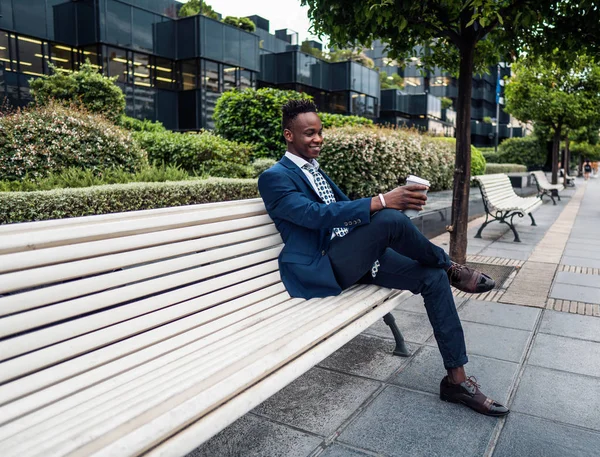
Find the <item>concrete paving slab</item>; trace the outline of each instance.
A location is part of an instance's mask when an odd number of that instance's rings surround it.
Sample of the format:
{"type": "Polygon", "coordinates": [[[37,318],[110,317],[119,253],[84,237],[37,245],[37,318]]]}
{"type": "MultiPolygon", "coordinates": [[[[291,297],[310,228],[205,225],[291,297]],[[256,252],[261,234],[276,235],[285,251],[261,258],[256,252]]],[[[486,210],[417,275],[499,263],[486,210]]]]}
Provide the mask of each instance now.
{"type": "Polygon", "coordinates": [[[600,343],[540,333],[536,336],[528,364],[561,370],[591,376],[600,377],[600,343]]]}
{"type": "Polygon", "coordinates": [[[501,434],[493,455],[495,457],[513,457],[517,456],[538,457],[597,457],[600,446],[600,434],[595,432],[535,417],[513,412],[509,416],[501,434]]]}
{"type": "Polygon", "coordinates": [[[283,456],[290,457],[305,457],[315,449],[323,439],[250,414],[247,414],[222,431],[204,444],[190,453],[186,457],[279,457],[283,456]]]}
{"type": "MultiPolygon", "coordinates": [[[[428,319],[427,315],[394,310],[392,313],[396,320],[398,327],[406,340],[412,342],[420,344],[424,343],[433,333],[433,331],[428,319]]],[[[388,326],[384,323],[383,319],[381,319],[370,327],[366,329],[364,333],[377,336],[384,338],[393,339],[393,336],[388,326]]]]}
{"type": "MultiPolygon", "coordinates": [[[[319,366],[332,369],[346,373],[362,376],[382,381],[386,379],[408,362],[408,358],[393,356],[393,352],[395,345],[394,340],[382,339],[377,337],[361,334],[350,342],[341,348],[332,355],[319,364],[319,366]]],[[[408,343],[408,349],[412,354],[420,347],[412,343],[408,343]]]]}
{"type": "Polygon", "coordinates": [[[600,416],[598,412],[600,408],[600,379],[582,375],[532,366],[528,366],[525,370],[517,391],[512,407],[512,411],[525,413],[544,418],[600,431],[600,416]]]}
{"type": "Polygon", "coordinates": [[[577,286],[568,284],[556,283],[553,286],[549,295],[551,298],[589,303],[600,304],[600,288],[594,287],[589,287],[578,285],[577,286]]]}
{"type": "Polygon", "coordinates": [[[254,412],[259,415],[317,434],[325,436],[329,435],[345,421],[361,404],[379,388],[381,383],[319,368],[313,368],[256,408],[254,412]]]}
{"type": "Polygon", "coordinates": [[[568,272],[558,272],[555,278],[555,283],[562,283],[572,285],[578,285],[596,288],[600,288],[600,276],[596,275],[583,274],[568,272]]]}
{"type": "Polygon", "coordinates": [[[480,415],[463,406],[443,402],[436,396],[389,386],[340,434],[339,441],[392,457],[420,457],[445,456],[478,457],[482,456],[490,440],[497,419],[480,415]]]}
{"type": "MultiPolygon", "coordinates": [[[[431,347],[423,347],[409,364],[387,382],[403,387],[435,394],[439,394],[440,381],[446,374],[441,356],[437,348],[431,347]]],[[[469,362],[466,366],[467,374],[476,378],[485,394],[505,404],[508,400],[511,389],[519,367],[517,363],[507,362],[475,355],[469,355],[469,362]]]]}
{"type": "Polygon", "coordinates": [[[545,311],[542,320],[539,332],[594,341],[600,343],[600,319],[592,317],[553,311],[545,311]]]}
{"type": "Polygon", "coordinates": [[[459,315],[462,321],[476,322],[503,327],[507,327],[529,331],[533,330],[542,310],[506,304],[489,302],[471,299],[460,308],[459,315]]]}
{"type": "Polygon", "coordinates": [[[577,247],[578,248],[567,246],[564,252],[564,255],[570,257],[577,257],[582,258],[597,259],[600,255],[600,249],[597,250],[593,249],[579,248],[578,244],[577,247]]]}
{"type": "Polygon", "coordinates": [[[357,450],[348,448],[348,447],[337,444],[334,444],[326,449],[323,453],[319,454],[319,457],[368,457],[374,455],[370,453],[368,455],[357,450]]]}
{"type": "MultiPolygon", "coordinates": [[[[462,322],[468,354],[480,355],[493,358],[514,362],[520,362],[523,357],[527,343],[531,337],[531,332],[509,328],[488,325],[470,322],[462,322]]],[[[432,336],[425,344],[431,346],[437,345],[432,336]]]]}
{"type": "Polygon", "coordinates": [[[600,260],[591,258],[583,257],[579,257],[568,255],[564,255],[560,262],[561,264],[587,267],[596,268],[600,268],[600,260]]]}
{"type": "MultiPolygon", "coordinates": [[[[406,311],[414,313],[426,314],[423,297],[419,294],[413,296],[399,304],[395,309],[401,311],[406,311]]],[[[457,308],[461,308],[459,307],[468,299],[464,297],[455,297],[455,304],[457,308]]]]}

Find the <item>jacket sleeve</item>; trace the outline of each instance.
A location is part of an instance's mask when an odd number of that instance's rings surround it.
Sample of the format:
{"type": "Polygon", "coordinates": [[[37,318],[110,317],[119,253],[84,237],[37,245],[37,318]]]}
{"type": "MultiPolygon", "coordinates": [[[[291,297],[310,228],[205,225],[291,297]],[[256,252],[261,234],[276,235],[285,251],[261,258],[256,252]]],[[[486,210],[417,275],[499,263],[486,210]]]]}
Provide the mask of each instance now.
{"type": "Polygon", "coordinates": [[[323,203],[313,201],[297,188],[291,179],[283,173],[271,171],[262,173],[258,182],[259,191],[269,214],[273,217],[279,218],[310,229],[319,229],[356,226],[370,223],[370,209],[371,199],[367,198],[351,201],[334,202],[328,205],[323,203]]]}

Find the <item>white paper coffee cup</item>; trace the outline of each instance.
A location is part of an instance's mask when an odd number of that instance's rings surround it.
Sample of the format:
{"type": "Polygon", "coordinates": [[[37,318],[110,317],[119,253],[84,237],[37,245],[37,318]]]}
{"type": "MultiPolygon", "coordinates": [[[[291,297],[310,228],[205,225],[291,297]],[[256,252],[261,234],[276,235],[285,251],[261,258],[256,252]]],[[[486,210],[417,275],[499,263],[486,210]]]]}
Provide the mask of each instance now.
{"type": "MultiPolygon", "coordinates": [[[[430,187],[430,182],[427,180],[413,175],[409,175],[406,180],[406,185],[422,185],[430,187]]],[[[419,213],[419,211],[411,209],[408,209],[403,211],[405,215],[406,215],[410,218],[416,217],[419,213]]],[[[428,190],[421,190],[420,193],[426,194],[428,190]]]]}

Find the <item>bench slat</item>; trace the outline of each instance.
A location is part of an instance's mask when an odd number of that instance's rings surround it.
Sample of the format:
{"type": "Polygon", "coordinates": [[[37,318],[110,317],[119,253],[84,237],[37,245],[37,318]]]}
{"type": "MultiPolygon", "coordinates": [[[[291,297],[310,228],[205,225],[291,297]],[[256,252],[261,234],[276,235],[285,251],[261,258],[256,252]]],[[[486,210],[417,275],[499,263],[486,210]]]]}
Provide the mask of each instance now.
{"type": "Polygon", "coordinates": [[[33,251],[8,254],[0,256],[0,273],[57,264],[88,258],[92,258],[115,253],[131,251],[139,249],[194,239],[206,236],[226,233],[273,223],[267,214],[236,219],[235,224],[229,221],[210,223],[183,228],[167,230],[145,234],[127,236],[78,244],[74,246],[62,246],[53,248],[37,249],[33,251]]]}
{"type": "MultiPolygon", "coordinates": [[[[160,387],[155,391],[150,391],[145,398],[139,400],[136,406],[128,408],[120,415],[112,415],[104,427],[95,427],[91,430],[81,430],[73,437],[58,436],[59,440],[68,440],[67,448],[72,450],[118,425],[125,424],[126,428],[133,424],[130,420],[147,422],[144,415],[162,413],[161,401],[173,402],[177,404],[209,386],[220,383],[219,388],[221,395],[216,396],[208,394],[203,396],[207,407],[213,406],[216,398],[224,398],[223,386],[220,382],[226,374],[237,372],[244,367],[260,365],[260,376],[264,375],[263,370],[272,370],[278,363],[263,363],[266,357],[272,358],[276,360],[285,360],[294,354],[281,349],[290,347],[289,338],[303,340],[302,345],[306,346],[307,331],[314,338],[322,338],[324,333],[334,325],[332,320],[355,318],[357,312],[363,312],[373,307],[369,297],[374,294],[383,299],[390,291],[372,289],[364,294],[362,300],[358,301],[354,298],[339,301],[338,305],[324,310],[322,306],[317,306],[320,310],[317,315],[309,317],[307,321],[301,325],[296,325],[289,323],[277,331],[274,340],[262,342],[259,351],[249,349],[232,363],[228,362],[227,368],[225,373],[221,370],[214,375],[206,376],[201,365],[192,373],[188,373],[182,384],[181,378],[175,378],[172,387],[177,392],[167,391],[160,387]],[[184,397],[179,399],[173,395],[178,392],[184,397]],[[148,411],[152,404],[156,405],[153,411],[148,411]],[[136,417],[141,413],[145,414],[141,417],[136,417]],[[82,440],[77,444],[74,440],[82,440]],[[281,339],[280,335],[287,335],[281,339]],[[204,381],[198,382],[203,377],[204,381]]],[[[79,453],[86,456],[93,448],[79,448],[79,453]]],[[[234,375],[233,377],[244,383],[249,382],[234,375]]],[[[110,434],[103,436],[101,441],[109,439],[110,434]]],[[[119,429],[119,434],[124,430],[119,429]]]]}
{"type": "Polygon", "coordinates": [[[170,214],[139,219],[129,219],[110,221],[74,227],[62,227],[39,231],[33,231],[22,233],[9,233],[1,237],[0,254],[24,251],[64,245],[152,232],[162,230],[192,226],[205,223],[222,221],[265,214],[265,209],[262,203],[249,204],[251,205],[233,206],[226,208],[215,208],[207,211],[203,210],[178,214],[170,214]]]}

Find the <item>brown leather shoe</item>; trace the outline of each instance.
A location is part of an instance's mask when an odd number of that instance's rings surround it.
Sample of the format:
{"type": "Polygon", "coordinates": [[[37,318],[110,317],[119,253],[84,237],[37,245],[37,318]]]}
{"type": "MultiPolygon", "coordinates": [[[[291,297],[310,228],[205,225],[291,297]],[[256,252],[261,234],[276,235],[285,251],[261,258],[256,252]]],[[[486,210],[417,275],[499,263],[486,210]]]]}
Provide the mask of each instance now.
{"type": "Polygon", "coordinates": [[[440,383],[440,399],[444,401],[463,404],[479,413],[490,416],[500,417],[507,415],[510,411],[504,406],[483,394],[479,389],[479,385],[474,377],[470,377],[464,382],[460,384],[453,384],[449,382],[448,376],[445,376],[440,383]]]}
{"type": "Polygon", "coordinates": [[[452,262],[451,266],[447,271],[448,277],[452,286],[462,291],[470,293],[482,293],[491,290],[495,287],[495,281],[488,276],[467,266],[452,262]]]}

